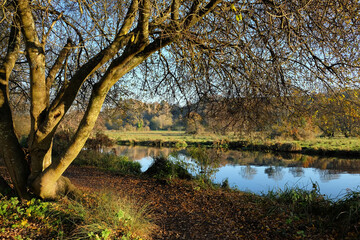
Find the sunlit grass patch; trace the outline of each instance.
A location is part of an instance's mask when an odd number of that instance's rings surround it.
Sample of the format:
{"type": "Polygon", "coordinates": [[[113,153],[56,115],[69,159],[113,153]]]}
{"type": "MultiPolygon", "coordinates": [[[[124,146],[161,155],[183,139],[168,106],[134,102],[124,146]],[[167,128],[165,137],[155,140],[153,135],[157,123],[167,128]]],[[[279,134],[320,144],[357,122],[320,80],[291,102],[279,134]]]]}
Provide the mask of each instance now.
{"type": "Polygon", "coordinates": [[[119,197],[110,192],[104,192],[99,194],[85,195],[82,199],[75,201],[64,201],[66,208],[75,211],[76,215],[81,217],[82,221],[73,232],[73,236],[78,239],[78,238],[87,237],[95,239],[108,239],[106,238],[115,239],[142,239],[148,239],[155,227],[148,218],[148,211],[145,205],[140,206],[138,205],[128,197],[119,197]]]}
{"type": "Polygon", "coordinates": [[[91,166],[98,167],[102,169],[111,171],[116,173],[125,174],[141,174],[141,167],[140,163],[129,160],[127,156],[117,156],[113,154],[109,153],[101,153],[96,151],[90,150],[83,150],[74,161],[74,165],[83,166],[91,166]]]}
{"type": "Polygon", "coordinates": [[[139,205],[127,197],[119,197],[112,193],[108,192],[107,193],[91,194],[86,194],[75,200],[71,200],[66,198],[62,199],[58,202],[46,202],[36,199],[21,202],[16,198],[1,197],[0,202],[0,237],[19,239],[149,239],[155,227],[148,218],[149,213],[145,205],[139,205]]]}
{"type": "Polygon", "coordinates": [[[117,141],[122,140],[134,140],[138,142],[141,141],[153,141],[157,140],[168,141],[188,141],[193,142],[212,141],[216,141],[216,140],[228,138],[230,136],[224,136],[206,132],[202,134],[192,135],[185,134],[185,131],[124,131],[118,131],[110,130],[105,132],[109,137],[117,141]]]}
{"type": "Polygon", "coordinates": [[[267,194],[263,195],[263,200],[269,209],[269,213],[282,213],[286,212],[290,214],[289,224],[295,219],[308,222],[315,226],[324,228],[337,228],[337,232],[346,235],[352,236],[360,226],[360,192],[354,191],[349,191],[338,200],[335,201],[328,199],[321,195],[317,184],[313,184],[313,190],[308,190],[296,187],[294,188],[287,188],[275,191],[269,191],[267,194]]]}

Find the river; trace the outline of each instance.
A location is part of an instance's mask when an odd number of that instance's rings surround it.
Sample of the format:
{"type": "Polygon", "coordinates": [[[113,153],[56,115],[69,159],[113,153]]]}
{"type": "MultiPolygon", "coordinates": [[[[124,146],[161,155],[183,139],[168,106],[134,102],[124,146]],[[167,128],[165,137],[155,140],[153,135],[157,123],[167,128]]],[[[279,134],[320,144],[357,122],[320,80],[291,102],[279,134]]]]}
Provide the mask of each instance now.
{"type": "Polygon", "coordinates": [[[165,156],[170,156],[171,161],[179,161],[187,165],[191,173],[195,174],[206,174],[214,183],[222,183],[226,178],[231,188],[236,188],[242,191],[246,191],[258,194],[266,193],[270,190],[275,190],[297,187],[311,190],[315,184],[319,188],[320,193],[331,199],[335,200],[340,198],[350,191],[360,191],[360,159],[345,159],[330,157],[309,156],[298,154],[279,154],[259,152],[239,151],[231,150],[225,151],[213,149],[206,150],[206,164],[199,164],[199,161],[190,157],[187,150],[178,150],[167,148],[157,148],[137,146],[133,147],[125,146],[116,146],[111,149],[118,155],[125,155],[131,160],[141,162],[143,172],[152,164],[153,158],[161,154],[165,156]]]}

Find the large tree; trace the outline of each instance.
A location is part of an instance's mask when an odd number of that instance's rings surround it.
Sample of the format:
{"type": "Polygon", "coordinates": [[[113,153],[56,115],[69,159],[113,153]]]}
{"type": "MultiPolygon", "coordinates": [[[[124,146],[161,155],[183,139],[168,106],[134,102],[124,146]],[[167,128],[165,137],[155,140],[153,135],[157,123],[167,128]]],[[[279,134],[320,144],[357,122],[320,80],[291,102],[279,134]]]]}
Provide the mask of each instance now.
{"type": "MultiPolygon", "coordinates": [[[[242,99],[263,99],[255,102],[267,103],[264,99],[285,98],[295,90],[312,91],[312,86],[325,87],[357,85],[354,79],[358,72],[359,50],[359,5],[358,1],[336,0],[301,0],[285,1],[263,0],[164,0],[109,0],[99,1],[85,0],[71,1],[16,0],[1,2],[1,51],[3,55],[0,65],[0,141],[2,153],[15,190],[20,197],[27,198],[30,192],[42,198],[55,198],[69,189],[69,180],[61,176],[81,150],[91,131],[108,93],[137,79],[143,88],[151,88],[159,94],[166,92],[177,96],[182,95],[187,102],[192,103],[191,95],[208,99],[229,98],[235,106],[252,108],[250,102],[242,99]],[[66,150],[55,162],[52,158],[52,145],[56,128],[79,96],[87,101],[85,114],[66,150]],[[9,87],[27,92],[30,105],[31,129],[28,142],[29,154],[25,155],[18,141],[12,118],[11,102],[12,98],[9,87]]],[[[2,178],[2,186],[7,185],[2,178]]]]}

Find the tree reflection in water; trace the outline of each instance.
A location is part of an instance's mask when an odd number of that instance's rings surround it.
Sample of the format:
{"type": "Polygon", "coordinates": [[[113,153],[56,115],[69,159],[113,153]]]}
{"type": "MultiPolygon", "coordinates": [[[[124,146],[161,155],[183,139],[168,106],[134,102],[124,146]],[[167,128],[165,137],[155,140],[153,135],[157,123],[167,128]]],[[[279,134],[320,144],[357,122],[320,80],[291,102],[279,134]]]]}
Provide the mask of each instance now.
{"type": "Polygon", "coordinates": [[[278,166],[272,167],[274,166],[271,166],[267,168],[263,171],[268,175],[268,178],[276,180],[282,180],[282,179],[284,175],[284,173],[282,171],[282,167],[278,166]]]}
{"type": "Polygon", "coordinates": [[[280,154],[257,152],[242,151],[200,148],[194,151],[192,157],[188,149],[182,149],[156,148],[136,146],[135,147],[123,146],[116,146],[116,154],[128,156],[130,159],[139,161],[143,167],[141,171],[145,171],[152,162],[154,156],[161,154],[168,157],[173,161],[181,161],[195,177],[197,175],[204,179],[208,179],[220,184],[224,179],[228,179],[229,185],[232,187],[257,193],[262,193],[275,188],[282,188],[285,186],[299,186],[307,188],[314,182],[318,183],[321,193],[330,196],[337,197],[341,191],[348,188],[354,190],[359,187],[360,179],[360,159],[346,159],[332,158],[321,156],[312,156],[297,154],[288,155],[280,154]]]}
{"type": "Polygon", "coordinates": [[[243,178],[250,180],[252,180],[257,173],[257,172],[256,168],[249,166],[243,166],[245,167],[241,167],[240,174],[243,178]]]}
{"type": "Polygon", "coordinates": [[[304,176],[304,171],[302,167],[291,167],[290,166],[289,171],[295,178],[297,177],[301,177],[304,176]]]}
{"type": "Polygon", "coordinates": [[[317,170],[319,174],[321,180],[325,182],[327,182],[332,180],[339,179],[340,175],[339,176],[339,171],[333,170],[317,170]]]}

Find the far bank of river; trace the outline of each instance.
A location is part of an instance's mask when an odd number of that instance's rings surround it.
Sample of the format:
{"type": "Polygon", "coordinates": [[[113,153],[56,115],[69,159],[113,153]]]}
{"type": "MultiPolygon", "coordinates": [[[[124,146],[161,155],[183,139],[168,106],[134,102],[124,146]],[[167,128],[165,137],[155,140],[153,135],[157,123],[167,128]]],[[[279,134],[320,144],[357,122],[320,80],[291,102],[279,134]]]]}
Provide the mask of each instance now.
{"type": "MultiPolygon", "coordinates": [[[[346,147],[347,142],[338,144],[345,147],[341,148],[334,148],[333,145],[325,144],[319,146],[315,144],[310,144],[306,141],[302,142],[301,141],[277,142],[273,141],[267,142],[236,141],[219,140],[217,141],[186,141],[176,140],[172,141],[154,140],[119,140],[116,142],[118,145],[131,146],[164,147],[173,148],[182,148],[192,146],[203,146],[211,148],[223,148],[231,150],[261,151],[270,152],[268,151],[283,153],[299,153],[312,156],[324,156],[328,157],[351,158],[355,158],[360,159],[360,141],[355,143],[359,145],[355,150],[350,148],[350,146],[346,147]]],[[[336,144],[337,139],[331,140],[336,144]]]]}

